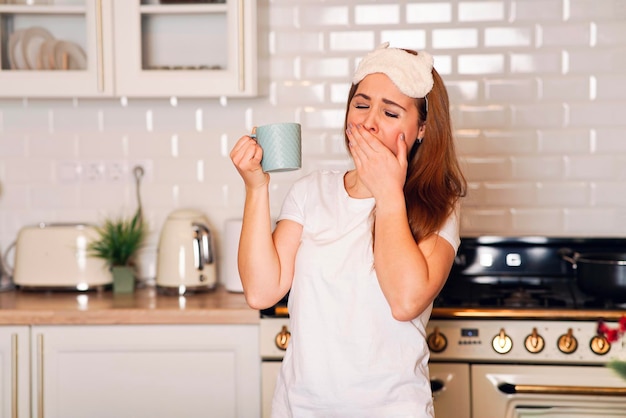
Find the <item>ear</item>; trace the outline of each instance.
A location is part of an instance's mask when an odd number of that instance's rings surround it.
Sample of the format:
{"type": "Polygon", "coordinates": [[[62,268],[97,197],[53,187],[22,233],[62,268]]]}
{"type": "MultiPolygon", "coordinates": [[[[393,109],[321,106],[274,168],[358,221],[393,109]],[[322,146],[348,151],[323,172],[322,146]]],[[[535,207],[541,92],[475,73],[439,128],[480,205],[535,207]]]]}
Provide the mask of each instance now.
{"type": "Polygon", "coordinates": [[[422,125],[418,127],[418,130],[417,139],[421,141],[425,136],[426,128],[426,124],[422,124],[422,125]]]}

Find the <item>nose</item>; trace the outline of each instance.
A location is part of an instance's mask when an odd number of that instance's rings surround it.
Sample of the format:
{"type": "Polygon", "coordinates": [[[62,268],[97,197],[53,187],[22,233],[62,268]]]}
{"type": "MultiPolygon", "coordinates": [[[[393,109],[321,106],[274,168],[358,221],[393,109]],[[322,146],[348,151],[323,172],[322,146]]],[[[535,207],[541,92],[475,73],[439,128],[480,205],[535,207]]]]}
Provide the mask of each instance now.
{"type": "Polygon", "coordinates": [[[370,108],[370,109],[365,116],[362,122],[363,127],[369,131],[375,134],[378,130],[378,119],[377,112],[372,108],[370,108]]]}

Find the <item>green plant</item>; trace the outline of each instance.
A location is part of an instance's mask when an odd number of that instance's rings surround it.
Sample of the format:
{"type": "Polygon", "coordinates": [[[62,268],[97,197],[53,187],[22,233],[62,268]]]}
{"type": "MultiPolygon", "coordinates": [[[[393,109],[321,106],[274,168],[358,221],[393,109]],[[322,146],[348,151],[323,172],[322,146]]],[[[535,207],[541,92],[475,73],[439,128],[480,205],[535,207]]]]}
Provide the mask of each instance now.
{"type": "Polygon", "coordinates": [[[612,360],[606,365],[618,374],[622,379],[626,380],[626,361],[616,360],[612,360]]]}
{"type": "Polygon", "coordinates": [[[147,233],[147,228],[142,218],[140,210],[130,219],[122,217],[111,219],[106,219],[103,225],[95,228],[100,237],[88,245],[88,251],[94,256],[100,258],[105,259],[109,267],[118,266],[131,266],[135,254],[142,246],[147,233]]]}

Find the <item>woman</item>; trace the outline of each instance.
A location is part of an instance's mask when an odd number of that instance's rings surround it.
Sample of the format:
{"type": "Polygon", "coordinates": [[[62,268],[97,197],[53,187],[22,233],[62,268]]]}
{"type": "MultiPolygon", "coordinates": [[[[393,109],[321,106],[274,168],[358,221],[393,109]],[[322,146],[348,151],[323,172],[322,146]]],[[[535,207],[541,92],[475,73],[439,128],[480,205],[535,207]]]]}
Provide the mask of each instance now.
{"type": "Polygon", "coordinates": [[[271,232],[269,201],[269,175],[261,170],[262,150],[250,136],[241,137],[230,155],[246,186],[246,196],[239,253],[239,268],[247,303],[256,310],[274,305],[290,290],[288,305],[292,336],[282,366],[273,400],[272,417],[433,417],[433,409],[428,370],[429,351],[424,336],[433,301],[445,282],[459,244],[458,201],[467,188],[455,155],[446,90],[427,53],[391,48],[385,43],[362,59],[353,77],[345,121],[345,137],[355,168],[347,172],[317,171],[297,181],[287,195],[275,231],[271,232]]]}

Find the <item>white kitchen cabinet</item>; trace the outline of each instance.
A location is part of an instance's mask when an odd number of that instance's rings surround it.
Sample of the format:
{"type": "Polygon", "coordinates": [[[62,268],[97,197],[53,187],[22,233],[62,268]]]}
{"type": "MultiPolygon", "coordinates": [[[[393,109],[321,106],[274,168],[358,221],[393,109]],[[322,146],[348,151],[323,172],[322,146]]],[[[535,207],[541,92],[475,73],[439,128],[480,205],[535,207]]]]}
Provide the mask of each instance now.
{"type": "Polygon", "coordinates": [[[109,96],[114,95],[113,59],[112,0],[15,0],[7,4],[0,4],[0,43],[2,47],[0,58],[0,97],[86,97],[109,96]]]}
{"type": "Polygon", "coordinates": [[[7,418],[26,417],[30,416],[30,380],[29,355],[30,345],[29,334],[29,326],[0,326],[0,418],[7,418]]]}
{"type": "Polygon", "coordinates": [[[187,5],[182,1],[159,2],[155,0],[116,0],[114,10],[116,86],[116,95],[149,97],[178,96],[212,97],[223,96],[236,97],[257,95],[256,0],[213,0],[197,1],[187,5]]]}
{"type": "Polygon", "coordinates": [[[213,97],[226,96],[233,97],[252,96],[257,94],[256,2],[252,0],[92,0],[12,0],[10,5],[0,1],[0,97],[213,97]]]}
{"type": "Polygon", "coordinates": [[[32,405],[34,417],[57,418],[164,417],[260,417],[260,372],[258,327],[253,325],[134,325],[92,326],[32,326],[32,352],[34,357],[32,371],[33,390],[32,405]]]}

